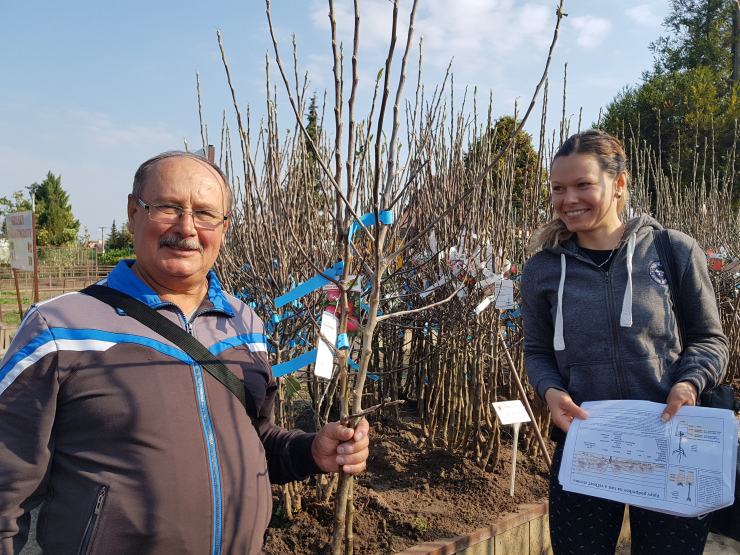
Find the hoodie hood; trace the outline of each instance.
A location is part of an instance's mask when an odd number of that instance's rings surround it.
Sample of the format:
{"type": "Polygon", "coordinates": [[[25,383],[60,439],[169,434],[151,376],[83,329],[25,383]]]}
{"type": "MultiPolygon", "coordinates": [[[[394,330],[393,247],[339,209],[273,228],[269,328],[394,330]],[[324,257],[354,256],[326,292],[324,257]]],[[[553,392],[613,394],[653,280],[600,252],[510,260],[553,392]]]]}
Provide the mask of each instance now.
{"type": "MultiPolygon", "coordinates": [[[[625,259],[627,271],[627,280],[620,318],[620,327],[632,327],[632,305],[633,297],[632,280],[633,258],[637,237],[664,228],[653,218],[645,213],[628,221],[622,238],[616,248],[614,264],[626,243],[626,254],[625,259]]],[[[554,254],[559,255],[561,264],[561,271],[557,299],[557,307],[553,345],[555,351],[562,351],[566,348],[563,335],[563,294],[565,286],[567,267],[567,257],[579,257],[577,244],[574,240],[570,239],[547,249],[554,254]]]]}

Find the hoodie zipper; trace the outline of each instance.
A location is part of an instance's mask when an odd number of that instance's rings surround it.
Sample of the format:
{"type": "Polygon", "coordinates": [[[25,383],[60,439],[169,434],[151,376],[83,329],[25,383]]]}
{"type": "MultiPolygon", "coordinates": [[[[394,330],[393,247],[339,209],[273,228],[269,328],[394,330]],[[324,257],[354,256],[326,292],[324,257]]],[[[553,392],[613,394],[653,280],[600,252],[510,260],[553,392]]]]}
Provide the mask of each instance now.
{"type": "Polygon", "coordinates": [[[82,555],[87,555],[89,550],[92,537],[103,505],[105,500],[107,490],[107,486],[102,486],[99,490],[94,509],[89,521],[82,545],[81,546],[79,552],[82,555]]]}
{"type": "Polygon", "coordinates": [[[619,390],[620,398],[624,399],[625,397],[624,390],[625,392],[624,378],[620,358],[620,351],[618,333],[618,323],[616,317],[616,313],[613,294],[612,283],[610,276],[610,272],[602,270],[605,274],[605,278],[604,280],[607,285],[609,300],[610,314],[612,321],[612,328],[615,352],[615,356],[619,381],[619,390]]]}
{"type": "MultiPolygon", "coordinates": [[[[625,393],[626,389],[624,376],[621,364],[620,355],[620,351],[618,333],[618,321],[616,317],[616,312],[613,293],[611,276],[609,270],[604,270],[592,261],[577,254],[576,257],[580,260],[587,262],[597,267],[604,275],[604,281],[607,285],[610,316],[612,321],[612,333],[615,352],[615,356],[619,383],[618,383],[620,399],[626,398],[625,393]]],[[[627,242],[625,241],[617,250],[612,261],[612,265],[615,264],[617,259],[627,242]]]]}

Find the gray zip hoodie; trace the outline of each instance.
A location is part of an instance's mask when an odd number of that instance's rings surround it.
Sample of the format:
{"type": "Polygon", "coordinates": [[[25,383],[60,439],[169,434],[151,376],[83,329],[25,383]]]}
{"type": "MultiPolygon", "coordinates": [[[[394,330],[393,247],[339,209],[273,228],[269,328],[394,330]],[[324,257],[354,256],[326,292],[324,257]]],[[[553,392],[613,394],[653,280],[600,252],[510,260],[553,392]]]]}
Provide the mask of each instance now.
{"type": "Polygon", "coordinates": [[[686,329],[686,345],[682,355],[678,329],[668,287],[653,239],[652,231],[663,227],[652,218],[644,214],[630,221],[609,270],[605,271],[579,252],[576,242],[569,240],[536,254],[525,263],[521,282],[525,367],[531,383],[541,399],[550,387],[569,393],[577,405],[585,401],[616,399],[634,399],[665,403],[672,386],[679,381],[690,381],[701,392],[716,386],[723,377],[729,356],[727,339],[723,334],[713,289],[708,274],[706,257],[693,238],[677,231],[669,231],[681,285],[681,300],[686,329]]]}

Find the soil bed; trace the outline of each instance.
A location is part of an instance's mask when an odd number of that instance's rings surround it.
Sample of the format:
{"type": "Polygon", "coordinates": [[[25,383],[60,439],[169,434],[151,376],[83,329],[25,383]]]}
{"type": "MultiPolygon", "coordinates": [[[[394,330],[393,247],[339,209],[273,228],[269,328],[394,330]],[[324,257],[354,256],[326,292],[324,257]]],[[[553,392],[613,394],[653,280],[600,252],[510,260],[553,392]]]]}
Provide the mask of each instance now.
{"type": "MultiPolygon", "coordinates": [[[[434,449],[419,447],[421,429],[413,407],[403,407],[400,420],[386,418],[372,424],[370,454],[367,470],[355,480],[354,553],[359,555],[397,552],[423,542],[470,533],[499,519],[506,513],[515,512],[520,503],[531,503],[546,500],[548,492],[548,473],[544,460],[531,458],[520,450],[517,457],[515,497],[509,496],[511,464],[511,438],[508,427],[502,429],[501,461],[493,472],[482,471],[470,458],[438,448],[434,449]]],[[[331,539],[332,527],[332,505],[313,504],[314,494],[313,478],[299,484],[304,507],[289,521],[278,514],[280,487],[273,486],[273,516],[266,534],[266,552],[271,555],[324,554],[331,539]]]]}

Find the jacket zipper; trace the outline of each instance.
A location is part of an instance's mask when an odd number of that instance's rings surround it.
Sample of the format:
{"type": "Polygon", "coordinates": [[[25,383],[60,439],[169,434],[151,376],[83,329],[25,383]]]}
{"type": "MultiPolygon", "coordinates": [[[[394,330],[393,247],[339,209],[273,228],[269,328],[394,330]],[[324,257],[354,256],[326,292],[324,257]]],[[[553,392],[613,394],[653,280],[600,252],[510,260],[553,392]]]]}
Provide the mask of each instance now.
{"type": "Polygon", "coordinates": [[[79,551],[81,555],[87,555],[95,528],[106,496],[107,488],[106,486],[102,486],[99,490],[94,509],[89,521],[83,542],[79,551]]]}
{"type": "MultiPolygon", "coordinates": [[[[215,437],[205,395],[201,366],[194,362],[192,367],[196,385],[202,426],[206,439],[209,462],[209,468],[212,488],[214,509],[212,555],[219,555],[221,546],[221,533],[222,511],[220,479],[220,475],[215,443],[215,437]]],[[[195,337],[192,322],[187,322],[183,316],[183,321],[189,334],[195,337]]]]}

